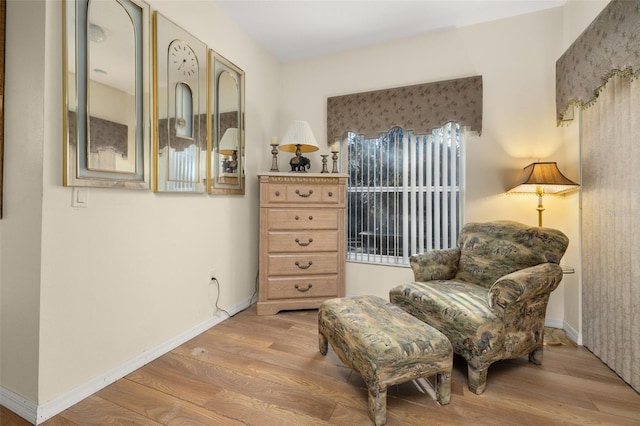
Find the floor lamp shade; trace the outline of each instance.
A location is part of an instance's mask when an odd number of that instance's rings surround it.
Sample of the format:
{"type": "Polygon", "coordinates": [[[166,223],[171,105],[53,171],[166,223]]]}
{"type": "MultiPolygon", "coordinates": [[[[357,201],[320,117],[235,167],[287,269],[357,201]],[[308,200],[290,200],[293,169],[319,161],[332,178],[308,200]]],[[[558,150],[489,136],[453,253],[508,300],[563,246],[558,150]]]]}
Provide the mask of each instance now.
{"type": "Polygon", "coordinates": [[[556,162],[537,162],[530,164],[524,168],[521,176],[515,186],[507,191],[508,194],[536,194],[538,197],[538,226],[542,226],[542,213],[544,210],[542,199],[543,195],[557,195],[564,194],[579,188],[579,185],[566,177],[559,170],[556,162]]]}

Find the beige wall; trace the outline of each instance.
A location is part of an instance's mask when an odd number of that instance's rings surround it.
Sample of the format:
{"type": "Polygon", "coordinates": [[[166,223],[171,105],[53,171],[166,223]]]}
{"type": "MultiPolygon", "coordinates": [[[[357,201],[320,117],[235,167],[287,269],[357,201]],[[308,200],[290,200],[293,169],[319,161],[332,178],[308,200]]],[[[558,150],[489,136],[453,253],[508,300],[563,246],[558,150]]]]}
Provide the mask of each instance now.
{"type": "Polygon", "coordinates": [[[40,287],[42,254],[40,248],[43,217],[42,205],[43,179],[43,143],[45,128],[43,113],[44,91],[44,64],[42,59],[45,54],[44,31],[45,9],[41,3],[8,1],[7,5],[5,62],[6,60],[4,112],[5,116],[3,197],[2,242],[0,277],[0,350],[1,355],[0,378],[2,386],[22,395],[30,401],[37,401],[39,378],[39,368],[41,291],[40,287]],[[9,40],[21,40],[14,44],[9,40]],[[29,26],[25,23],[39,23],[29,26]]]}
{"type": "Polygon", "coordinates": [[[2,224],[1,280],[2,286],[1,387],[41,405],[214,317],[216,289],[209,283],[209,270],[216,269],[221,286],[220,307],[229,308],[248,302],[255,289],[258,266],[258,191],[255,176],[260,166],[268,161],[268,138],[277,131],[277,107],[280,64],[209,2],[149,2],[164,14],[188,30],[247,72],[246,93],[247,196],[218,196],[171,194],[90,188],[87,209],[71,208],[71,188],[62,188],[61,2],[9,1],[7,60],[5,214],[2,224]]]}

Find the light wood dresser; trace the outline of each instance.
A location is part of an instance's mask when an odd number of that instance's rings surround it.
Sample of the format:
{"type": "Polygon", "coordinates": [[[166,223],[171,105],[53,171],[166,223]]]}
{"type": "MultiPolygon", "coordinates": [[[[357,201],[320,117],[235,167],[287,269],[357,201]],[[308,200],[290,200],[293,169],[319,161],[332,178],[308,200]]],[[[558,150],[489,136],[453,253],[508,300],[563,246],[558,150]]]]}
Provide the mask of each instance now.
{"type": "Polygon", "coordinates": [[[259,297],[257,305],[257,315],[275,314],[281,310],[318,308],[325,299],[345,296],[345,215],[347,174],[295,173],[266,173],[260,175],[259,297]]]}

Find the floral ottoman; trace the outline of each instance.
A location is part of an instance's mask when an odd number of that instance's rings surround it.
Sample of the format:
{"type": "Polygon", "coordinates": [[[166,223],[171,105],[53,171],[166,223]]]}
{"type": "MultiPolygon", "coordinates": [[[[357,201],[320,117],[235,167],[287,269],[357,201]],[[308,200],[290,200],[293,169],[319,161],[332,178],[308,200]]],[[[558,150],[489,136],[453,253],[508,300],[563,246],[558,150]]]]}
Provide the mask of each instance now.
{"type": "Polygon", "coordinates": [[[361,376],[368,388],[368,404],[369,416],[376,426],[386,424],[386,394],[387,386],[401,383],[420,378],[436,376],[436,394],[438,402],[443,405],[450,403],[450,387],[453,352],[450,342],[442,333],[381,298],[373,296],[359,296],[331,299],[323,302],[319,309],[318,319],[319,325],[319,351],[326,356],[329,342],[343,363],[361,376]]]}

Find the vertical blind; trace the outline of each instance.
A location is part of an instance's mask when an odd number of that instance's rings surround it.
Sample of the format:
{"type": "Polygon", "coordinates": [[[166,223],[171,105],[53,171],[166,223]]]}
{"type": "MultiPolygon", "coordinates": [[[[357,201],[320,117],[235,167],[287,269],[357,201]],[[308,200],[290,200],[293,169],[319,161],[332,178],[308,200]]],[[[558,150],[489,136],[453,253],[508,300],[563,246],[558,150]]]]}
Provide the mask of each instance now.
{"type": "Polygon", "coordinates": [[[349,236],[348,259],[355,261],[407,265],[409,255],[436,248],[447,248],[455,244],[459,231],[462,213],[461,196],[463,146],[461,128],[457,123],[449,123],[424,135],[417,135],[399,128],[395,128],[375,139],[367,139],[363,136],[349,133],[347,139],[347,154],[350,177],[348,192],[348,230],[349,236]]]}

